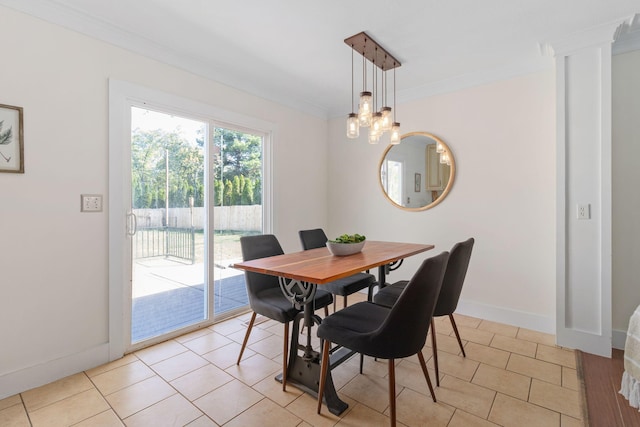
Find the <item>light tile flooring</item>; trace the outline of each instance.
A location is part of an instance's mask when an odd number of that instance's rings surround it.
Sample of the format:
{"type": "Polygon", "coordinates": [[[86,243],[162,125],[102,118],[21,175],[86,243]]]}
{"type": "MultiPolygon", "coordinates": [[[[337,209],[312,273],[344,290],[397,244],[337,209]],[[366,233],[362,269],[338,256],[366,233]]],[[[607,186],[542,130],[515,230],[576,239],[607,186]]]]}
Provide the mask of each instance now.
{"type": "MultiPolygon", "coordinates": [[[[358,374],[358,357],[354,357],[333,371],[334,382],[341,398],[350,405],[340,417],[330,414],[323,405],[322,415],[316,414],[316,399],[289,385],[285,393],[274,378],[281,368],[283,325],[268,319],[255,326],[241,365],[235,363],[245,331],[249,313],[128,355],[121,359],[0,401],[0,426],[237,426],[388,426],[387,362],[365,358],[364,375],[358,374]]],[[[438,403],[432,402],[416,356],[398,361],[396,370],[398,423],[402,426],[551,426],[568,427],[584,425],[581,385],[577,377],[574,351],[554,346],[554,336],[456,314],[456,321],[465,344],[466,358],[462,356],[448,319],[439,317],[436,324],[441,383],[435,390],[438,403]]],[[[435,386],[429,338],[424,353],[435,386]]]]}

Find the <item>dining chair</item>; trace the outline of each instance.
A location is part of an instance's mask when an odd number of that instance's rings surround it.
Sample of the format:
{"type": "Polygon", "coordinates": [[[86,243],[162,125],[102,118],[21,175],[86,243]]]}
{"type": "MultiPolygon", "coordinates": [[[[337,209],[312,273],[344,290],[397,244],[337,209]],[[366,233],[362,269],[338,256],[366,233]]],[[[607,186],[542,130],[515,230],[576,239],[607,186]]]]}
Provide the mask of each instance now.
{"type": "Polygon", "coordinates": [[[425,260],[408,283],[404,291],[393,307],[385,307],[368,301],[356,303],[325,318],[317,330],[317,336],[323,340],[317,412],[320,413],[328,369],[331,342],[359,353],[382,359],[388,359],[388,374],[391,426],[396,426],[395,360],[417,354],[433,400],[436,403],[436,397],[430,380],[422,350],[426,340],[430,320],[440,291],[449,254],[444,252],[436,256],[425,260]]]}
{"type": "MultiPolygon", "coordinates": [[[[433,317],[448,316],[464,358],[466,355],[453,314],[456,310],[468,268],[470,258],[475,241],[474,238],[470,238],[465,241],[456,243],[451,250],[440,294],[434,310],[433,317]]],[[[393,306],[402,293],[408,282],[404,280],[395,283],[380,290],[374,297],[374,303],[388,307],[393,306]]],[[[439,376],[437,346],[435,323],[432,317],[431,322],[431,337],[433,354],[434,366],[436,374],[436,383],[439,387],[439,376]]]]}
{"type": "MultiPolygon", "coordinates": [[[[343,308],[347,306],[347,296],[364,289],[368,287],[368,300],[371,301],[375,284],[375,278],[372,274],[361,272],[363,273],[357,273],[351,276],[327,283],[322,285],[322,289],[331,292],[334,296],[343,296],[343,308]]],[[[318,229],[300,230],[299,233],[300,240],[304,250],[326,247],[326,243],[328,239],[322,228],[316,228],[318,229]]],[[[336,311],[336,301],[334,298],[334,311],[336,311]]]]}
{"type": "MultiPolygon", "coordinates": [[[[253,310],[237,361],[239,365],[257,315],[261,315],[284,324],[283,367],[282,379],[283,391],[286,391],[287,358],[288,352],[289,324],[302,310],[294,306],[291,301],[286,298],[281,290],[278,277],[254,272],[245,271],[245,279],[250,308],[253,310]]],[[[240,238],[240,242],[243,259],[245,261],[285,254],[275,235],[262,235],[244,236],[240,238]]],[[[326,307],[332,303],[333,297],[331,293],[317,288],[313,303],[316,309],[324,307],[327,315],[326,307]]]]}

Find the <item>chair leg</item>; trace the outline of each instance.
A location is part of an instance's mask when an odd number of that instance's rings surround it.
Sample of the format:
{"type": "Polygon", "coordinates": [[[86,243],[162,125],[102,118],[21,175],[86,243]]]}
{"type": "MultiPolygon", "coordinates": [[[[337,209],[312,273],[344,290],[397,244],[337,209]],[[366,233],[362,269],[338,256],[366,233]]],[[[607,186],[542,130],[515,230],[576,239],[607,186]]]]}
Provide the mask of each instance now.
{"type": "Polygon", "coordinates": [[[373,300],[373,289],[375,285],[374,286],[373,284],[368,287],[367,300],[367,301],[372,302],[373,300]]]}
{"type": "Polygon", "coordinates": [[[390,423],[391,427],[396,427],[396,402],[395,379],[395,363],[394,359],[388,359],[389,383],[389,390],[390,412],[390,423]]]}
{"type": "MultiPolygon", "coordinates": [[[[329,313],[328,306],[326,306],[325,305],[324,310],[325,317],[328,317],[329,315],[329,313]]],[[[334,301],[334,313],[335,311],[335,299],[334,301]]]]}
{"type": "Polygon", "coordinates": [[[466,357],[465,351],[456,325],[454,318],[452,314],[449,314],[449,318],[456,336],[464,358],[465,357],[466,357]]]}
{"type": "Polygon", "coordinates": [[[364,358],[364,354],[360,353],[360,374],[364,373],[363,372],[363,366],[364,358]]]}
{"type": "Polygon", "coordinates": [[[436,383],[439,388],[439,373],[438,360],[437,347],[436,336],[435,323],[433,317],[431,320],[431,331],[432,345],[434,364],[436,376],[436,383]]]}
{"type": "Polygon", "coordinates": [[[318,392],[318,398],[317,413],[320,414],[321,410],[323,396],[326,383],[326,378],[328,369],[329,361],[329,352],[331,343],[327,340],[324,340],[323,351],[321,361],[321,367],[318,392]]]}
{"type": "Polygon", "coordinates": [[[432,396],[433,402],[436,402],[436,398],[435,395],[429,375],[424,357],[422,351],[418,351],[418,357],[424,374],[427,381],[428,386],[432,396]]]}
{"type": "Polygon", "coordinates": [[[346,294],[343,298],[343,308],[346,308],[347,306],[347,296],[346,294]]]}
{"type": "Polygon", "coordinates": [[[287,363],[288,359],[288,350],[289,328],[289,322],[284,322],[284,333],[283,356],[283,360],[282,383],[282,390],[286,392],[286,385],[288,365],[287,363]]]}
{"type": "Polygon", "coordinates": [[[254,311],[253,313],[249,323],[244,339],[242,345],[237,361],[237,365],[239,365],[245,348],[247,343],[253,326],[257,315],[254,311]]]}

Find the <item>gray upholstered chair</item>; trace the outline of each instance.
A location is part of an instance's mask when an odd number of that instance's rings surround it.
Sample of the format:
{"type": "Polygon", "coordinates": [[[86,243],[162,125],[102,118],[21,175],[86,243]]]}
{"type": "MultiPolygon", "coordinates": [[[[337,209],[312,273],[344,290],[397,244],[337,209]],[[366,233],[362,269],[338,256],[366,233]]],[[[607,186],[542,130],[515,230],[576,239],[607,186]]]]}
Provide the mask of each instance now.
{"type": "MultiPolygon", "coordinates": [[[[239,365],[257,315],[261,315],[284,324],[283,367],[282,382],[284,391],[286,389],[286,380],[289,332],[289,324],[301,311],[292,304],[284,295],[280,287],[278,277],[254,272],[245,271],[245,278],[250,307],[253,311],[242,345],[237,361],[239,365]]],[[[274,235],[257,235],[253,236],[244,236],[240,238],[241,249],[244,261],[284,254],[279,242],[274,235]]],[[[317,289],[314,301],[315,308],[325,308],[334,301],[331,293],[317,289]]]]}
{"type": "Polygon", "coordinates": [[[317,332],[319,338],[324,339],[321,366],[317,412],[321,411],[322,401],[329,363],[329,351],[332,342],[360,353],[383,359],[388,359],[388,371],[391,427],[396,425],[395,386],[395,369],[394,360],[411,356],[417,354],[434,402],[436,398],[429,376],[422,350],[425,343],[430,322],[441,287],[449,254],[444,252],[439,255],[425,260],[409,282],[395,304],[390,308],[370,302],[360,302],[338,311],[324,319],[317,332]]]}
{"type": "MultiPolygon", "coordinates": [[[[454,331],[463,356],[467,357],[453,315],[456,309],[464,282],[475,240],[470,237],[467,241],[456,243],[451,250],[441,291],[434,312],[433,317],[448,316],[454,331]]],[[[393,306],[407,285],[408,281],[399,281],[380,290],[374,297],[374,303],[388,307],[393,306]]],[[[439,374],[435,322],[431,318],[431,336],[433,351],[434,364],[436,375],[436,382],[439,387],[439,374]]]]}

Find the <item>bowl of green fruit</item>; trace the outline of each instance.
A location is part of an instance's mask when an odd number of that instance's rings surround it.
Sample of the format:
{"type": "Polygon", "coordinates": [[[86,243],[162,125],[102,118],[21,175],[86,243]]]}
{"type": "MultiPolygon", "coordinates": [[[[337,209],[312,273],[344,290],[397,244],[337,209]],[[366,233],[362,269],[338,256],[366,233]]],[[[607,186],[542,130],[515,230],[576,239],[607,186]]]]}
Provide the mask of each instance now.
{"type": "Polygon", "coordinates": [[[365,244],[366,237],[359,234],[348,235],[350,234],[344,234],[332,240],[328,240],[326,244],[329,251],[335,256],[347,256],[361,252],[365,244]]]}

